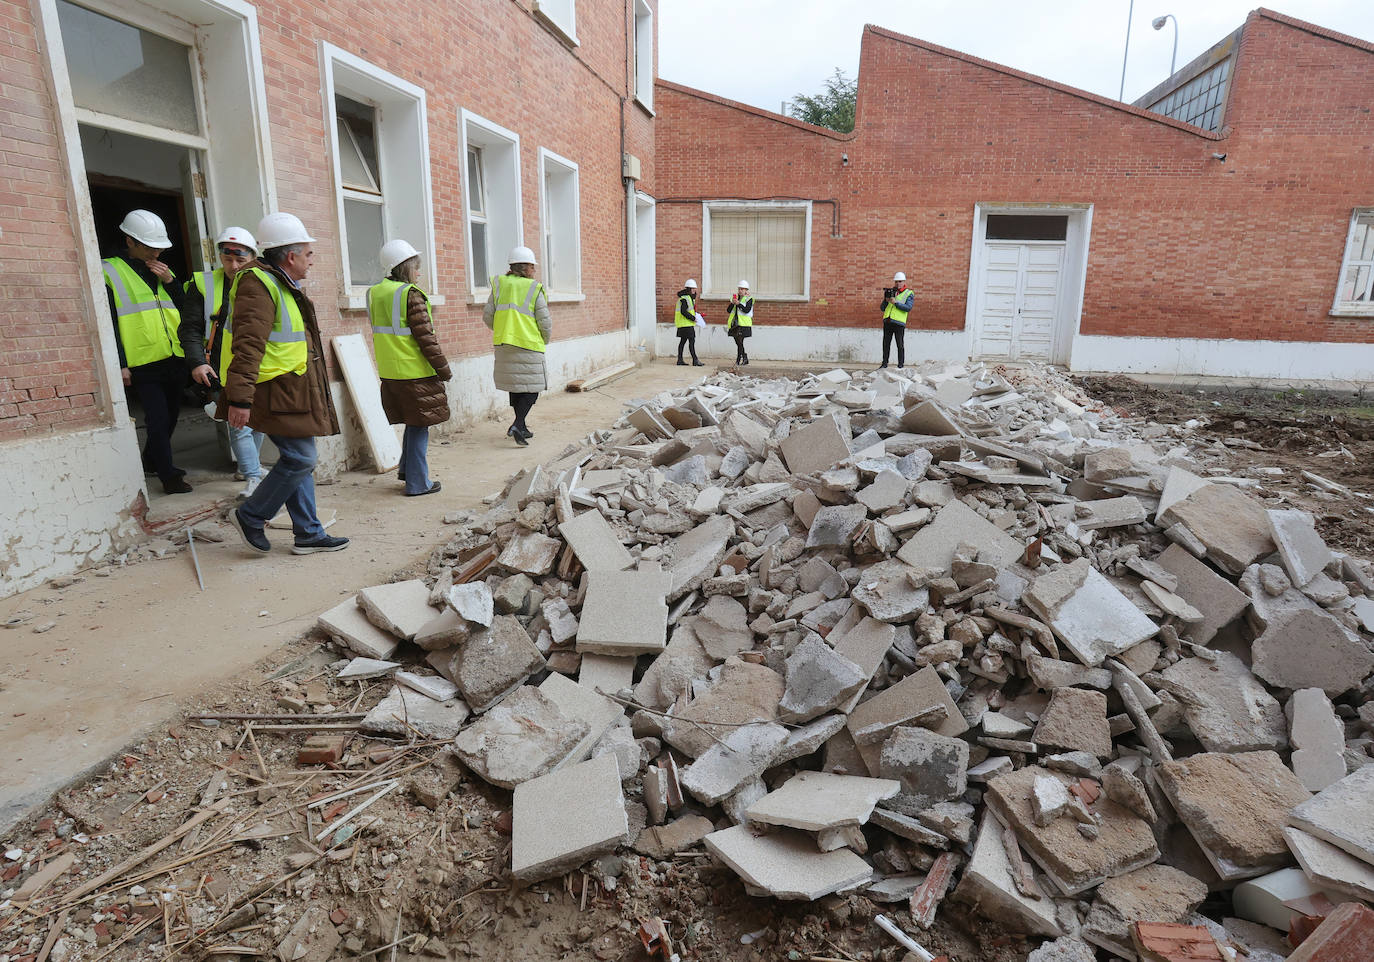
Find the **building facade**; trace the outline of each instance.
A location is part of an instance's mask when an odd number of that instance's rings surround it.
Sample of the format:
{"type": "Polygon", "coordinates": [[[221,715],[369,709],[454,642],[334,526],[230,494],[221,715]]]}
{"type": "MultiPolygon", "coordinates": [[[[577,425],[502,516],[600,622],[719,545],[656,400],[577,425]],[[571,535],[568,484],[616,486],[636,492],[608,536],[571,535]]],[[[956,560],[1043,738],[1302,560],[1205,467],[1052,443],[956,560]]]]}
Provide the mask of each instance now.
{"type": "MultiPolygon", "coordinates": [[[[671,295],[687,276],[701,278],[708,351],[725,355],[725,302],[741,278],[750,279],[758,302],[750,357],[875,361],[879,355],[881,291],[901,269],[917,293],[906,336],[908,358],[1042,360],[1079,370],[1306,379],[1374,379],[1374,45],[1266,10],[1256,10],[1241,28],[1131,106],[872,26],[864,29],[854,132],[846,136],[661,80],[657,98],[659,142],[678,146],[657,158],[660,322],[669,320],[671,295]]],[[[672,328],[660,323],[659,351],[671,348],[672,328]]]]}
{"type": "MultiPolygon", "coordinates": [[[[295,0],[259,6],[240,0],[0,0],[0,155],[0,505],[0,595],[82,566],[141,531],[148,503],[135,422],[121,379],[99,260],[120,240],[117,225],[127,209],[144,206],[163,216],[175,245],[164,258],[182,279],[214,258],[212,239],[226,225],[253,227],[270,210],[295,212],[318,241],[309,286],[325,336],[368,332],[364,291],[380,278],[377,249],[386,238],[403,237],[423,253],[421,285],[432,295],[437,333],[455,371],[448,393],[459,425],[505,406],[491,384],[491,338],[481,319],[491,274],[504,272],[506,253],[518,243],[535,249],[550,296],[555,340],[548,353],[551,387],[620,359],[652,334],[653,235],[655,4],[652,0],[411,0],[383,6],[351,0],[324,5],[295,0]]],[[[361,459],[360,426],[328,359],[345,434],[321,446],[321,472],[329,473],[361,459]]]]}

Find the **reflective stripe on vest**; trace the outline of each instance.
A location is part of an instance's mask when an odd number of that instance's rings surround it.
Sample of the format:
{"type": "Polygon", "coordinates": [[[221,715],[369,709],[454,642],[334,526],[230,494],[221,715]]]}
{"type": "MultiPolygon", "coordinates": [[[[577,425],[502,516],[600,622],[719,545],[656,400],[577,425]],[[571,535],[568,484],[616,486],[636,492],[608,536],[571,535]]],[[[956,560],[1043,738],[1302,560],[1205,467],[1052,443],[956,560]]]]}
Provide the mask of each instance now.
{"type": "Polygon", "coordinates": [[[690,295],[681,295],[678,299],[675,311],[675,327],[679,328],[691,326],[695,325],[695,298],[690,295]],[[684,315],[680,309],[681,302],[684,298],[688,301],[689,308],[692,312],[691,316],[684,315]]]}
{"type": "Polygon", "coordinates": [[[752,327],[752,312],[754,308],[754,299],[751,297],[741,301],[736,302],[732,305],[734,322],[737,326],[744,327],[752,327]]]}
{"type": "Polygon", "coordinates": [[[212,316],[220,312],[225,294],[223,268],[198,272],[193,275],[192,282],[202,297],[204,305],[203,315],[205,340],[207,344],[211,341],[212,329],[212,316]]]}
{"type": "Polygon", "coordinates": [[[114,296],[117,327],[127,366],[133,368],[173,357],[184,357],[178,337],[180,315],[163,285],[159,280],[156,293],[121,257],[111,257],[101,262],[107,286],[114,296]]]}
{"type": "Polygon", "coordinates": [[[281,285],[280,281],[267,271],[257,267],[251,267],[237,272],[229,295],[229,305],[223,329],[220,372],[221,381],[227,383],[227,373],[232,360],[233,322],[233,306],[239,282],[247,274],[253,274],[263,282],[276,307],[273,327],[268,337],[258,371],[257,382],[261,383],[285,373],[304,374],[307,366],[308,354],[306,333],[302,314],[296,301],[281,285]]]}
{"type": "MultiPolygon", "coordinates": [[[[902,309],[895,303],[888,303],[884,309],[883,318],[905,326],[909,312],[911,311],[902,309]]],[[[909,294],[912,299],[914,308],[914,293],[909,289],[901,291],[899,297],[906,298],[909,294]]]]}
{"type": "MultiPolygon", "coordinates": [[[[435,376],[436,371],[424,356],[406,324],[408,294],[412,288],[419,291],[414,285],[392,280],[385,280],[371,287],[368,293],[369,312],[373,334],[374,351],[379,378],[393,380],[410,380],[435,376]]],[[[432,309],[425,294],[421,293],[432,322],[432,309]]]]}
{"type": "Polygon", "coordinates": [[[495,314],[493,324],[493,345],[506,344],[543,353],[545,349],[545,343],[535,318],[534,307],[543,288],[540,283],[530,278],[507,274],[491,278],[491,286],[495,294],[495,314]]]}

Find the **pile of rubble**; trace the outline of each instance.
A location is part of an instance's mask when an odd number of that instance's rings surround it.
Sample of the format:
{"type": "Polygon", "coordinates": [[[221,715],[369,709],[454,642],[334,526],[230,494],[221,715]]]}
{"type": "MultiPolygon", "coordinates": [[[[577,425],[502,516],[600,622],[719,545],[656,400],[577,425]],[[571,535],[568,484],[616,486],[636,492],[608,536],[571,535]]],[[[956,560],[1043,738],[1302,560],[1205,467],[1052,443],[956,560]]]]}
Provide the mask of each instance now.
{"type": "MultiPolygon", "coordinates": [[[[953,367],[924,374],[831,372],[801,381],[728,375],[636,405],[620,423],[515,478],[485,512],[446,517],[458,530],[429,561],[428,577],[367,588],[321,616],[318,625],[351,653],[337,680],[390,680],[382,701],[313,735],[298,761],[347,768],[353,731],[444,747],[408,778],[356,775],[352,796],[304,819],[318,852],[343,846],[397,787],[435,809],[469,771],[510,796],[508,877],[523,885],[551,879],[626,848],[652,863],[702,849],[758,896],[800,901],[853,892],[881,906],[877,921],[914,960],[947,895],[1004,930],[1050,940],[1029,955],[1034,962],[1112,957],[1152,960],[1374,958],[1374,737],[1374,568],[1328,548],[1306,514],[1210,464],[1188,426],[1143,425],[1098,410],[1066,380],[1047,371],[953,367]]],[[[645,949],[671,957],[673,932],[641,929],[645,949]]],[[[285,711],[311,713],[305,689],[279,699],[285,711]]]]}

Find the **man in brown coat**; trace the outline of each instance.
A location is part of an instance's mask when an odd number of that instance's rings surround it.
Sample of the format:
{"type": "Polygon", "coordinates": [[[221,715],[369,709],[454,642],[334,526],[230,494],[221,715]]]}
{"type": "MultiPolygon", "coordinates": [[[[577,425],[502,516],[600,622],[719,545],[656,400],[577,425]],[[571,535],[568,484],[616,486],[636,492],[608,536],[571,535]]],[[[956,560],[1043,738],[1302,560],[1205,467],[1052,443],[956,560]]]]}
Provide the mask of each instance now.
{"type": "Polygon", "coordinates": [[[313,261],[313,240],[296,216],[278,211],[261,220],[256,234],[262,249],[261,259],[235,276],[222,349],[231,353],[224,379],[222,410],[233,429],[247,425],[271,438],[281,456],[256,490],[229,518],[250,550],[266,554],[271,548],[264,526],[285,505],[291,518],[295,537],[294,554],[342,550],[349,539],[328,536],[317,516],[312,473],[317,460],[316,437],[341,433],[329,392],[321,340],[313,303],[299,287],[313,261]]]}

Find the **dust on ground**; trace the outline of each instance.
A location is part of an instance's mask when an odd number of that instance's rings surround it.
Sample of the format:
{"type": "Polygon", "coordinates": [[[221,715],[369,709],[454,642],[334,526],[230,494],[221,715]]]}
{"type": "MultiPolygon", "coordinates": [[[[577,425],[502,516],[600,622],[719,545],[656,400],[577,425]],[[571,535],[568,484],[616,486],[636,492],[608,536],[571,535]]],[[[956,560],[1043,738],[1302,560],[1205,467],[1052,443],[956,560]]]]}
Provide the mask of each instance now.
{"type": "Polygon", "coordinates": [[[1283,492],[1295,505],[1311,512],[1324,539],[1333,547],[1364,558],[1374,554],[1374,406],[1374,397],[1360,393],[1218,387],[1152,387],[1121,376],[1074,378],[1090,396],[1121,414],[1169,425],[1198,421],[1195,434],[1225,446],[1235,473],[1270,467],[1283,468],[1282,474],[1264,474],[1262,484],[1267,488],[1283,492]],[[1303,478],[1304,470],[1334,482],[1349,491],[1328,491],[1303,478]]]}

